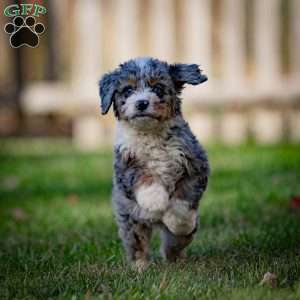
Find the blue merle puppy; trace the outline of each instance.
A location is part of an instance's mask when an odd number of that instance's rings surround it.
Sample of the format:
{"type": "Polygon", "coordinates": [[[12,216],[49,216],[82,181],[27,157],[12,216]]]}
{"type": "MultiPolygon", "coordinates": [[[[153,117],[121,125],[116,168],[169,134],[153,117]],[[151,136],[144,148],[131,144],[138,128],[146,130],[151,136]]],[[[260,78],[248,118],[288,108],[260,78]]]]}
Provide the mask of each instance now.
{"type": "Polygon", "coordinates": [[[120,236],[129,259],[138,270],[143,270],[149,262],[149,248],[152,230],[155,226],[160,229],[162,242],[161,251],[164,258],[172,262],[183,256],[185,247],[191,242],[197,229],[198,221],[198,209],[199,201],[207,185],[209,173],[209,166],[207,157],[205,152],[196,139],[182,115],[180,95],[185,84],[197,85],[208,80],[196,64],[171,64],[152,58],[137,58],[124,63],[112,72],[104,75],[100,82],[100,91],[102,114],[106,114],[112,104],[117,121],[117,126],[114,150],[115,155],[114,162],[113,203],[120,236]]]}

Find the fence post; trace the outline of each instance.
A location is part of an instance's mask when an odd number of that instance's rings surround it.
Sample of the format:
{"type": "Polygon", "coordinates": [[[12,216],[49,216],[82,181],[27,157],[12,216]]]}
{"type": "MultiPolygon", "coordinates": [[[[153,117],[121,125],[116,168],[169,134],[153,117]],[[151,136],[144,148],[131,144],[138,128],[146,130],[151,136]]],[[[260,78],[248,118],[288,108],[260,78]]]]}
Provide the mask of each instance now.
{"type": "Polygon", "coordinates": [[[290,52],[291,70],[291,74],[293,80],[294,78],[296,85],[298,82],[298,88],[300,84],[300,54],[299,56],[300,50],[300,1],[298,0],[291,0],[290,15],[291,34],[290,35],[290,52]]]}
{"type": "Polygon", "coordinates": [[[267,144],[277,143],[282,139],[284,131],[283,117],[281,112],[277,110],[273,110],[269,108],[256,108],[253,112],[251,123],[252,123],[252,133],[254,134],[255,138],[258,143],[267,144]]]}
{"type": "Polygon", "coordinates": [[[201,142],[210,142],[215,141],[216,131],[216,123],[213,115],[207,111],[203,111],[202,113],[201,111],[192,114],[188,117],[189,123],[193,132],[196,136],[201,142]]]}
{"type": "Polygon", "coordinates": [[[220,121],[221,125],[220,128],[222,141],[226,144],[232,145],[236,145],[244,143],[247,140],[248,136],[248,122],[246,113],[237,111],[228,112],[224,111],[220,121]]]}
{"type": "Polygon", "coordinates": [[[100,63],[101,51],[101,28],[100,2],[96,0],[91,0],[87,1],[81,0],[75,0],[74,23],[75,38],[74,43],[74,54],[72,64],[72,76],[73,74],[72,82],[78,96],[86,96],[94,98],[96,93],[94,92],[97,88],[97,81],[101,73],[100,63]]]}
{"type": "Polygon", "coordinates": [[[183,26],[184,30],[183,39],[183,55],[186,62],[193,63],[197,63],[203,66],[204,71],[210,78],[211,74],[211,55],[212,51],[211,40],[211,0],[189,0],[184,3],[183,8],[183,26]]]}
{"type": "Polygon", "coordinates": [[[101,40],[101,25],[100,2],[96,0],[91,0],[87,1],[81,0],[75,0],[74,23],[74,29],[76,38],[74,42],[74,54],[72,64],[72,88],[74,92],[74,98],[72,103],[79,112],[78,116],[74,122],[73,135],[74,141],[77,146],[83,149],[93,149],[105,142],[104,131],[102,124],[96,117],[96,112],[100,113],[99,106],[97,82],[101,74],[100,62],[101,52],[100,42],[101,40]]]}
{"type": "Polygon", "coordinates": [[[119,0],[114,2],[116,11],[116,29],[117,45],[117,49],[116,53],[119,60],[117,63],[123,62],[138,55],[139,51],[138,34],[139,34],[138,29],[138,4],[139,4],[137,0],[119,0]]]}
{"type": "Polygon", "coordinates": [[[292,142],[299,143],[300,141],[300,111],[299,109],[291,112],[289,118],[289,124],[290,138],[292,142]]]}
{"type": "Polygon", "coordinates": [[[176,26],[175,13],[175,1],[171,0],[152,0],[148,2],[150,6],[149,11],[149,22],[148,26],[150,30],[149,39],[149,43],[151,50],[150,52],[156,57],[172,62],[176,57],[176,53],[175,30],[176,26]]]}
{"type": "Polygon", "coordinates": [[[221,38],[223,54],[223,69],[224,67],[223,77],[226,81],[226,87],[229,88],[233,87],[242,89],[245,84],[246,55],[245,46],[245,0],[222,0],[222,15],[221,38]]]}
{"type": "Polygon", "coordinates": [[[257,84],[263,91],[272,91],[274,87],[278,87],[280,82],[280,40],[280,0],[254,0],[254,41],[257,76],[257,84]]]}

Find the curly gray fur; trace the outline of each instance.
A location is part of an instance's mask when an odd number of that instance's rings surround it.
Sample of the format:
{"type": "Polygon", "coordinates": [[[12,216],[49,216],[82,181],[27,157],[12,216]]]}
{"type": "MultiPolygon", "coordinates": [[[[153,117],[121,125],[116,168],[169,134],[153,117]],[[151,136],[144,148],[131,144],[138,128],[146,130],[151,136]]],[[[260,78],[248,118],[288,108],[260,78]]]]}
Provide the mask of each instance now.
{"type": "Polygon", "coordinates": [[[106,114],[113,103],[115,116],[118,120],[114,150],[113,204],[120,235],[128,257],[132,261],[146,263],[149,258],[149,245],[153,226],[159,227],[161,231],[162,245],[161,249],[163,257],[172,261],[183,255],[183,250],[192,240],[198,226],[198,211],[199,201],[207,185],[209,173],[209,165],[206,153],[191,131],[181,112],[181,101],[179,97],[185,84],[199,84],[207,80],[197,65],[177,64],[171,65],[152,58],[140,58],[124,63],[111,73],[105,74],[100,82],[100,90],[102,113],[106,114]],[[141,102],[145,103],[145,107],[140,108],[136,103],[141,102]]]}

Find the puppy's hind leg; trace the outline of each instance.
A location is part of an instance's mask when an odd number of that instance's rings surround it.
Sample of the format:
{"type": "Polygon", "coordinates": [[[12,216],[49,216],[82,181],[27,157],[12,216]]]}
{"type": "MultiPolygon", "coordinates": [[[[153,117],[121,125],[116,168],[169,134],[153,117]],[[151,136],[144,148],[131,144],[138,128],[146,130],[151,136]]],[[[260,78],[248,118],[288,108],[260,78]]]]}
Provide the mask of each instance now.
{"type": "Polygon", "coordinates": [[[130,218],[125,222],[119,223],[119,234],[126,252],[128,260],[132,263],[132,265],[136,270],[140,272],[144,270],[148,266],[149,262],[150,254],[150,243],[152,232],[152,228],[146,224],[138,222],[130,218]]]}
{"type": "Polygon", "coordinates": [[[164,225],[162,225],[161,230],[161,249],[160,249],[162,257],[166,260],[170,262],[173,262],[181,258],[185,258],[185,249],[192,241],[197,228],[191,233],[187,235],[175,235],[164,225]]]}

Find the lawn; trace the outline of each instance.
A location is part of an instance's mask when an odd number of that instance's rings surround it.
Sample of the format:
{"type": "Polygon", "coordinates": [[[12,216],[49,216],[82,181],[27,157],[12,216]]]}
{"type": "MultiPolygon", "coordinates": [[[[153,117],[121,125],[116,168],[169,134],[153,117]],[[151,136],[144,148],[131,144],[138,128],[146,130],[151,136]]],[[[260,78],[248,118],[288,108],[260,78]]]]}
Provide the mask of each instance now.
{"type": "Polygon", "coordinates": [[[300,209],[296,200],[300,193],[300,146],[283,145],[263,147],[252,145],[237,147],[211,146],[207,149],[213,170],[208,189],[200,205],[200,229],[195,240],[188,249],[188,260],[174,264],[163,263],[158,254],[159,239],[156,235],[153,241],[153,265],[142,274],[137,274],[126,265],[113,216],[110,200],[112,173],[112,159],[111,150],[86,154],[77,151],[65,141],[51,141],[2,140],[0,148],[0,299],[201,299],[300,299],[300,209]],[[266,272],[272,273],[277,277],[273,285],[261,282],[266,272]]]}

